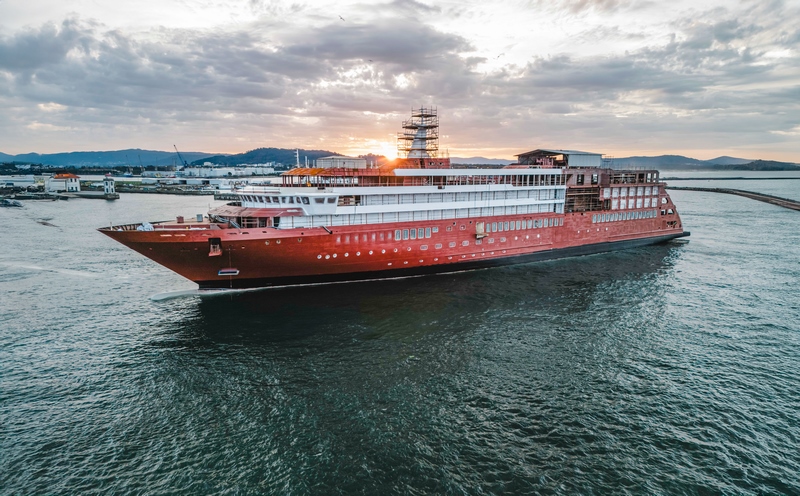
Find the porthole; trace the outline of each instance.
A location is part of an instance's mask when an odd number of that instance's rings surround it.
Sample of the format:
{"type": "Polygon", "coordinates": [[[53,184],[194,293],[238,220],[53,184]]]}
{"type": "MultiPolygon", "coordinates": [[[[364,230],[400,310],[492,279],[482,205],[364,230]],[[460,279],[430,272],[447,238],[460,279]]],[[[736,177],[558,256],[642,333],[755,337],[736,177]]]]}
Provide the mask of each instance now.
{"type": "Polygon", "coordinates": [[[280,244],[281,242],[281,240],[276,240],[276,244],[280,244]]]}
{"type": "Polygon", "coordinates": [[[337,254],[334,253],[332,256],[333,258],[337,258],[337,254]]]}
{"type": "Polygon", "coordinates": [[[270,243],[271,242],[267,240],[266,242],[265,240],[265,245],[269,245],[270,243]]]}
{"type": "Polygon", "coordinates": [[[369,255],[372,255],[373,253],[373,252],[371,249],[369,252],[369,255]]]}
{"type": "Polygon", "coordinates": [[[321,259],[322,257],[321,253],[320,255],[317,256],[318,259],[321,259]]]}
{"type": "Polygon", "coordinates": [[[346,252],[344,255],[345,257],[349,257],[349,253],[346,252]]]}
{"type": "Polygon", "coordinates": [[[356,256],[360,256],[360,252],[356,252],[356,256]]]}
{"type": "Polygon", "coordinates": [[[325,259],[328,260],[326,259],[330,259],[330,255],[325,255],[325,259]]]}

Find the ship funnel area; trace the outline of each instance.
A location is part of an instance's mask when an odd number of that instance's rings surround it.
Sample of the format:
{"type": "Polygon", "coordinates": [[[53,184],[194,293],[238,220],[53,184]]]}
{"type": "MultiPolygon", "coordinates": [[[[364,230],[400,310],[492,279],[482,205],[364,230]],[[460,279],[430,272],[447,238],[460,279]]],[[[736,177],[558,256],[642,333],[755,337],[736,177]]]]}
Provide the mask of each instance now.
{"type": "Polygon", "coordinates": [[[434,166],[443,167],[446,160],[448,168],[450,160],[439,158],[439,121],[436,107],[421,107],[412,110],[410,119],[404,121],[402,125],[403,131],[397,135],[399,156],[419,163],[420,167],[430,168],[434,166]]]}

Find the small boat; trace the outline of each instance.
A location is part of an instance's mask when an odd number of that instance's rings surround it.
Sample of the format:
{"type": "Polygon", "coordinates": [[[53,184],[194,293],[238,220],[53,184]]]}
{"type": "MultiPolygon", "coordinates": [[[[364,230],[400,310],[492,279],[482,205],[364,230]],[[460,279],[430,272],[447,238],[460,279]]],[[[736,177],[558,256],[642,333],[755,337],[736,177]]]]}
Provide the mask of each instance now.
{"type": "Polygon", "coordinates": [[[4,199],[0,199],[0,207],[23,207],[22,203],[16,200],[7,198],[2,198],[4,199]]]}

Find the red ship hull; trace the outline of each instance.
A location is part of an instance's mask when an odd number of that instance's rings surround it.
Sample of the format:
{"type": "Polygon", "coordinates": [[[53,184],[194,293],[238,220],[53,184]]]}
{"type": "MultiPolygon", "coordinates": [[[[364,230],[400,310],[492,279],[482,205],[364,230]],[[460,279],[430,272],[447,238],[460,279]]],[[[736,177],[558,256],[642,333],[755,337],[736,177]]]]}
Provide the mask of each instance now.
{"type": "Polygon", "coordinates": [[[477,219],[463,219],[325,228],[283,229],[264,228],[214,229],[175,225],[151,231],[124,230],[119,227],[99,229],[106,235],[198,284],[202,288],[248,288],[380,279],[459,271],[598,253],[659,243],[688,235],[676,221],[662,215],[647,218],[595,224],[590,213],[569,213],[547,217],[528,215],[485,218],[483,222],[506,222],[523,228],[498,232],[476,234],[477,219]],[[429,238],[410,240],[394,240],[390,234],[397,230],[430,228],[429,238]],[[551,219],[555,227],[527,228],[529,220],[551,219]]]}

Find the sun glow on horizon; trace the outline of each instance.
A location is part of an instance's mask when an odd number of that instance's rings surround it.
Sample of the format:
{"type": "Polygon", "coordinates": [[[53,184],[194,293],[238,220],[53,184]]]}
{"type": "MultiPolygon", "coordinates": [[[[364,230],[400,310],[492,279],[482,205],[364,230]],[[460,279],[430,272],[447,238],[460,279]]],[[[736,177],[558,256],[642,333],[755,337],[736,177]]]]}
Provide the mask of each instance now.
{"type": "Polygon", "coordinates": [[[366,140],[360,147],[352,147],[347,150],[348,154],[353,156],[370,154],[381,155],[385,156],[389,160],[394,160],[398,157],[398,153],[396,143],[387,141],[375,140],[366,140]]]}

